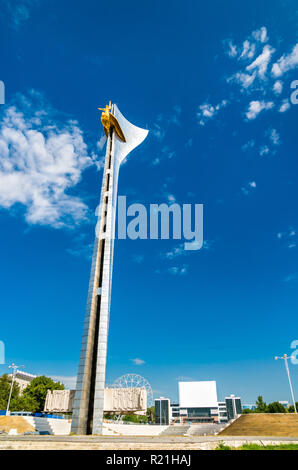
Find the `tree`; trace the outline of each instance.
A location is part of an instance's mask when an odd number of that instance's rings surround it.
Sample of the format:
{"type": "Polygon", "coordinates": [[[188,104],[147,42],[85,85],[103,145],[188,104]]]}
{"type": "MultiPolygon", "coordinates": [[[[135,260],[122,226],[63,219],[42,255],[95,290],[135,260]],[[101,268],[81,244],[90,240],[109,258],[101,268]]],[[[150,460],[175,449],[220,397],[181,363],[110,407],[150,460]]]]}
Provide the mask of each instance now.
{"type": "Polygon", "coordinates": [[[143,423],[147,423],[148,419],[147,416],[142,415],[130,414],[126,414],[128,415],[123,416],[123,421],[126,422],[143,423]]]}
{"type": "Polygon", "coordinates": [[[13,398],[10,403],[10,411],[24,411],[33,412],[33,413],[38,411],[39,405],[37,401],[32,397],[29,397],[24,395],[20,395],[20,396],[13,398]]]}
{"type": "Polygon", "coordinates": [[[33,379],[28,386],[24,389],[23,394],[23,398],[27,400],[32,400],[26,402],[33,407],[35,402],[36,406],[35,412],[36,411],[40,412],[44,410],[45,401],[48,390],[64,390],[64,385],[59,382],[54,382],[52,379],[45,376],[40,376],[33,379]]]}
{"type": "MultiPolygon", "coordinates": [[[[290,405],[288,409],[289,414],[290,413],[294,413],[295,409],[294,411],[294,406],[292,405],[290,405]]],[[[298,412],[298,402],[296,402],[296,409],[298,412]]]]}
{"type": "Polygon", "coordinates": [[[147,412],[146,414],[149,422],[154,422],[155,420],[155,407],[153,406],[148,408],[147,407],[147,412]]]}
{"type": "Polygon", "coordinates": [[[283,405],[276,401],[275,402],[268,404],[266,412],[269,413],[285,413],[286,411],[286,410],[283,405]]]}
{"type": "Polygon", "coordinates": [[[266,413],[267,409],[267,405],[266,404],[263,400],[263,398],[262,396],[258,396],[256,403],[256,410],[254,411],[261,413],[266,413]]]}
{"type": "MultiPolygon", "coordinates": [[[[6,410],[8,402],[11,385],[12,378],[7,374],[4,374],[0,379],[0,409],[2,410],[6,410]]],[[[18,384],[14,382],[12,391],[11,400],[12,400],[18,397],[19,395],[20,390],[18,384]]]]}

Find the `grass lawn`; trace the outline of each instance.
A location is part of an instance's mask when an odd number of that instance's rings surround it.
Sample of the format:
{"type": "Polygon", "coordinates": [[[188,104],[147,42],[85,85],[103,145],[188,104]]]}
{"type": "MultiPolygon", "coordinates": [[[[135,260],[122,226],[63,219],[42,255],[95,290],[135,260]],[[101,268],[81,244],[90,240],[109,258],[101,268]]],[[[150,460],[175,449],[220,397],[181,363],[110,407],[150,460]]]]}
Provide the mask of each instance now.
{"type": "Polygon", "coordinates": [[[244,444],[243,446],[235,448],[222,444],[221,444],[214,450],[298,450],[298,444],[289,444],[269,445],[264,445],[264,446],[256,444],[244,444]]]}

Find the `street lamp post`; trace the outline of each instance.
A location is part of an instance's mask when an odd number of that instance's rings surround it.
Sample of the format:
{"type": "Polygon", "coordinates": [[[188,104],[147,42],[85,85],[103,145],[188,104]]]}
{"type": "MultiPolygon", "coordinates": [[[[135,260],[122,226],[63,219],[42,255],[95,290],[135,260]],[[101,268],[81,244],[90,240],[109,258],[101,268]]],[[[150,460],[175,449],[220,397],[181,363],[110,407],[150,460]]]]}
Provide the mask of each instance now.
{"type": "Polygon", "coordinates": [[[296,404],[294,396],[294,394],[291,381],[289,369],[288,364],[288,359],[292,358],[286,355],[288,354],[285,354],[281,357],[276,356],[275,359],[275,360],[282,359],[284,360],[286,370],[289,382],[290,389],[293,403],[295,413],[297,413],[296,404]]]}
{"type": "Polygon", "coordinates": [[[11,368],[13,369],[12,378],[10,389],[9,397],[7,405],[6,415],[9,415],[9,410],[12,393],[14,381],[15,381],[15,378],[17,371],[20,367],[25,367],[22,365],[23,366],[18,366],[13,363],[7,368],[11,368]]]}

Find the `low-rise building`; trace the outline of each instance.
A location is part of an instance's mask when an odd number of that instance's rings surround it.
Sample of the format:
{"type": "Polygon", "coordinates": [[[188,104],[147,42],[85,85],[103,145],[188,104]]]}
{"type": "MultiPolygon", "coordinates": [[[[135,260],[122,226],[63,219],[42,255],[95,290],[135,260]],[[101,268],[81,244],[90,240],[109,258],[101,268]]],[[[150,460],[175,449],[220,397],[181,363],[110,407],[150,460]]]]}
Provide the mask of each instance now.
{"type": "Polygon", "coordinates": [[[171,417],[171,421],[179,422],[180,414],[180,408],[179,403],[171,403],[170,405],[171,417]]]}
{"type": "Polygon", "coordinates": [[[228,421],[228,418],[226,406],[226,402],[225,401],[223,402],[218,402],[218,421],[219,423],[223,423],[228,421]]]}
{"type": "MultiPolygon", "coordinates": [[[[28,386],[33,379],[37,377],[38,376],[22,371],[18,370],[15,375],[15,381],[18,385],[20,389],[20,393],[22,394],[23,390],[28,386]]],[[[9,377],[12,377],[12,374],[9,374],[9,377]]]]}

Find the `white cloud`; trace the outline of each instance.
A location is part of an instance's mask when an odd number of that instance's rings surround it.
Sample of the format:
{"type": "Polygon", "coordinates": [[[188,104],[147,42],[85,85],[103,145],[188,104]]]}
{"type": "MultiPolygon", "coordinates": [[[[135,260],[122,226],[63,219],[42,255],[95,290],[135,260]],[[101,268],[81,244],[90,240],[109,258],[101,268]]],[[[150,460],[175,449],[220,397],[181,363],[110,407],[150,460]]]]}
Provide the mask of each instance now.
{"type": "Polygon", "coordinates": [[[255,189],[256,187],[257,186],[255,181],[253,181],[249,182],[246,186],[242,187],[241,186],[241,191],[246,195],[248,195],[251,191],[255,189]]]}
{"type": "Polygon", "coordinates": [[[106,141],[107,140],[105,135],[102,135],[100,139],[97,143],[97,147],[100,151],[101,150],[104,148],[106,141]]]}
{"type": "Polygon", "coordinates": [[[252,32],[250,36],[245,40],[244,40],[243,44],[238,46],[231,41],[224,41],[224,44],[227,45],[226,53],[232,58],[236,58],[238,55],[238,60],[240,59],[244,60],[251,59],[254,57],[256,49],[260,44],[267,42],[268,38],[267,34],[267,30],[264,26],[259,29],[252,32]]]}
{"type": "Polygon", "coordinates": [[[187,149],[192,147],[193,143],[193,139],[191,138],[190,138],[186,141],[185,145],[185,149],[186,147],[187,149]]]}
{"type": "Polygon", "coordinates": [[[152,134],[160,141],[164,139],[165,135],[165,129],[160,126],[159,124],[155,123],[154,122],[153,128],[151,130],[152,134]]]}
{"type": "Polygon", "coordinates": [[[83,134],[76,121],[70,120],[62,123],[52,119],[55,112],[50,106],[45,104],[43,97],[39,93],[32,91],[29,98],[19,94],[14,104],[3,107],[3,112],[0,116],[0,207],[10,209],[16,204],[21,204],[25,209],[25,219],[30,224],[50,225],[57,228],[64,226],[71,226],[86,219],[88,209],[84,202],[77,196],[69,194],[69,190],[75,187],[80,180],[82,172],[89,166],[93,164],[93,160],[89,157],[87,146],[83,138],[83,134]]]}
{"type": "MultiPolygon", "coordinates": [[[[169,146],[166,145],[162,147],[160,155],[153,159],[151,163],[152,166],[155,166],[159,165],[164,158],[172,159],[175,156],[176,152],[170,149],[169,146]]],[[[162,140],[161,138],[160,140],[162,140]]]]}
{"type": "Polygon", "coordinates": [[[81,232],[82,233],[78,233],[73,239],[72,242],[72,246],[68,247],[66,251],[71,255],[77,257],[86,258],[84,259],[90,260],[92,257],[93,250],[94,246],[93,242],[91,243],[89,242],[89,238],[86,237],[86,234],[81,232]]]}
{"type": "Polygon", "coordinates": [[[70,255],[77,257],[81,257],[91,261],[92,257],[93,249],[93,244],[90,244],[86,245],[78,246],[74,248],[67,248],[66,252],[67,251],[70,255]]]}
{"type": "Polygon", "coordinates": [[[169,268],[168,270],[170,274],[177,275],[183,275],[187,274],[188,270],[188,265],[185,265],[185,264],[181,266],[174,266],[169,268]]]}
{"type": "Polygon", "coordinates": [[[142,263],[144,259],[144,255],[140,254],[138,255],[134,254],[132,257],[132,259],[135,263],[140,264],[142,263]]]}
{"type": "Polygon", "coordinates": [[[173,158],[174,155],[175,157],[175,151],[170,150],[170,149],[167,145],[163,147],[161,151],[163,156],[165,156],[169,159],[173,158]]]}
{"type": "Polygon", "coordinates": [[[246,115],[247,119],[251,120],[256,118],[261,111],[271,109],[274,105],[274,103],[270,101],[271,102],[259,101],[255,100],[250,102],[249,105],[248,112],[247,110],[246,115]]]}
{"type": "Polygon", "coordinates": [[[283,87],[283,83],[279,80],[278,80],[274,83],[273,88],[273,92],[274,90],[275,94],[279,95],[282,91],[283,87]]]}
{"type": "Polygon", "coordinates": [[[272,55],[275,51],[271,46],[267,45],[265,45],[262,52],[248,67],[247,65],[246,70],[251,71],[257,68],[257,72],[260,78],[264,79],[268,66],[269,63],[272,55]]]}
{"type": "Polygon", "coordinates": [[[168,177],[166,180],[166,182],[162,184],[162,188],[160,194],[160,196],[166,199],[167,203],[170,205],[171,205],[177,202],[176,198],[174,194],[170,192],[168,187],[170,182],[172,182],[172,178],[168,177]]]}
{"type": "Polygon", "coordinates": [[[251,86],[255,79],[257,75],[256,71],[252,74],[251,75],[246,73],[240,72],[238,72],[227,80],[230,82],[230,81],[234,81],[246,89],[251,86]]]}
{"type": "Polygon", "coordinates": [[[14,0],[13,2],[10,0],[3,0],[1,3],[1,13],[3,17],[6,17],[8,24],[15,29],[17,29],[30,18],[30,12],[31,8],[38,4],[38,0],[14,0]]]}
{"type": "Polygon", "coordinates": [[[279,112],[281,112],[282,113],[287,111],[290,107],[290,104],[288,99],[284,99],[282,102],[281,107],[280,105],[279,112]]]}
{"type": "Polygon", "coordinates": [[[247,142],[241,147],[243,151],[246,151],[255,147],[255,141],[256,140],[252,139],[247,142]]]}
{"type": "Polygon", "coordinates": [[[261,145],[259,152],[260,156],[262,156],[267,155],[270,151],[269,147],[267,145],[263,145],[262,147],[261,145]]]}
{"type": "Polygon", "coordinates": [[[169,204],[173,204],[176,203],[176,198],[173,194],[169,193],[165,195],[167,196],[166,197],[169,204]]]}
{"type": "Polygon", "coordinates": [[[269,132],[269,137],[273,145],[280,145],[280,136],[276,129],[271,129],[269,132]]]}
{"type": "Polygon", "coordinates": [[[132,362],[136,365],[141,365],[145,364],[145,361],[139,358],[134,358],[136,359],[131,359],[132,362]]]}
{"type": "Polygon", "coordinates": [[[238,53],[237,48],[232,42],[233,41],[229,41],[228,44],[228,50],[227,52],[230,57],[236,57],[238,53]]]}
{"type": "Polygon", "coordinates": [[[54,381],[59,382],[64,384],[66,389],[69,389],[74,390],[76,387],[76,381],[77,377],[75,376],[50,376],[54,381]]]}
{"type": "Polygon", "coordinates": [[[267,41],[268,39],[267,31],[266,27],[263,26],[258,30],[252,32],[252,35],[255,39],[256,40],[263,43],[267,41]]]}
{"type": "Polygon", "coordinates": [[[277,62],[273,64],[272,68],[272,72],[273,76],[278,77],[282,76],[284,73],[288,71],[297,67],[298,65],[298,43],[297,43],[289,54],[284,54],[277,62]]]}
{"type": "MultiPolygon", "coordinates": [[[[204,240],[203,243],[201,250],[207,250],[207,251],[211,250],[214,246],[214,241],[212,240],[204,240]]],[[[195,240],[192,241],[187,243],[189,247],[191,246],[196,247],[197,250],[200,246],[200,242],[195,240]]],[[[187,249],[189,250],[185,250],[185,254],[191,254],[192,250],[193,249],[187,249]]]]}
{"type": "MultiPolygon", "coordinates": [[[[185,250],[184,246],[184,242],[180,244],[176,245],[172,250],[165,253],[160,256],[164,258],[171,260],[177,257],[190,255],[195,252],[191,249],[185,250]]],[[[214,242],[215,241],[209,240],[204,240],[203,243],[201,250],[209,250],[213,248],[214,242]]],[[[188,242],[188,245],[199,246],[200,242],[194,240],[190,242],[188,242]]]]}
{"type": "Polygon", "coordinates": [[[273,148],[281,144],[280,136],[277,130],[273,128],[270,128],[272,129],[268,129],[265,133],[265,137],[268,139],[268,143],[266,144],[261,145],[259,149],[259,155],[262,156],[270,154],[268,153],[275,154],[276,152],[277,151],[273,148]]]}
{"type": "MultiPolygon", "coordinates": [[[[250,95],[254,95],[250,102],[250,105],[246,115],[247,120],[255,119],[260,112],[275,107],[276,112],[285,113],[290,107],[289,98],[285,97],[278,102],[277,97],[282,95],[284,88],[284,84],[280,77],[288,71],[298,67],[298,43],[295,44],[290,53],[281,55],[278,60],[272,60],[276,51],[281,47],[278,43],[275,49],[269,44],[265,44],[268,40],[267,28],[264,26],[255,31],[245,40],[241,46],[234,44],[230,41],[228,43],[229,51],[233,45],[233,51],[238,53],[228,53],[239,69],[225,79],[229,83],[238,85],[241,93],[245,93],[250,95]],[[252,51],[257,56],[251,62],[252,51]],[[269,65],[271,68],[271,73],[269,73],[269,65]]],[[[227,44],[226,40],[223,44],[227,44]]]]}
{"type": "Polygon", "coordinates": [[[283,282],[287,283],[290,282],[294,282],[298,281],[298,273],[295,273],[291,274],[287,276],[283,279],[283,282]]]}
{"type": "Polygon", "coordinates": [[[164,257],[168,259],[172,259],[183,254],[185,254],[184,243],[180,244],[175,247],[170,251],[166,253],[165,253],[164,257]]]}
{"type": "Polygon", "coordinates": [[[292,228],[294,227],[290,227],[284,232],[280,232],[277,234],[277,238],[284,241],[288,249],[296,248],[297,244],[295,240],[296,236],[296,230],[292,228]],[[293,239],[294,237],[294,241],[293,239]]]}
{"type": "Polygon", "coordinates": [[[217,114],[219,110],[227,105],[227,100],[222,100],[222,102],[216,105],[213,105],[209,103],[205,103],[199,106],[198,109],[197,116],[199,120],[199,125],[204,126],[207,121],[211,119],[217,114]]]}
{"type": "Polygon", "coordinates": [[[252,44],[247,40],[246,39],[243,43],[243,47],[242,52],[240,56],[240,58],[251,58],[254,56],[255,52],[255,44],[252,44]]]}
{"type": "Polygon", "coordinates": [[[173,112],[170,114],[164,114],[160,113],[156,118],[156,122],[155,123],[154,122],[150,131],[159,141],[163,140],[169,128],[172,124],[179,126],[180,125],[180,121],[179,120],[182,110],[181,106],[176,104],[173,108],[173,112]]]}
{"type": "Polygon", "coordinates": [[[175,105],[174,107],[174,111],[176,115],[180,115],[182,111],[182,109],[180,105],[175,105]]]}

